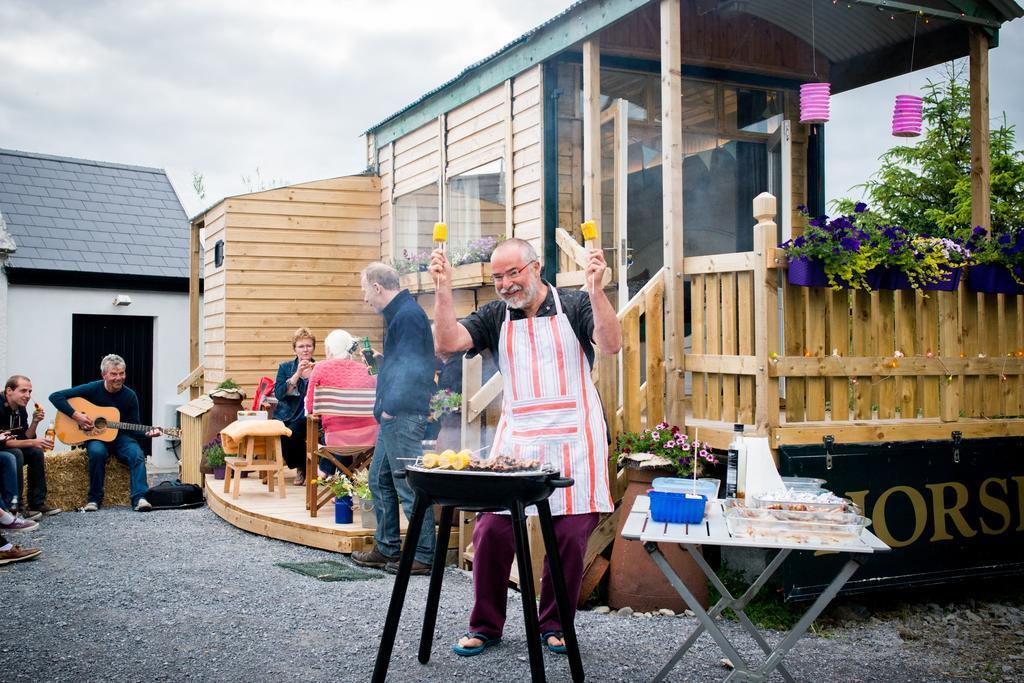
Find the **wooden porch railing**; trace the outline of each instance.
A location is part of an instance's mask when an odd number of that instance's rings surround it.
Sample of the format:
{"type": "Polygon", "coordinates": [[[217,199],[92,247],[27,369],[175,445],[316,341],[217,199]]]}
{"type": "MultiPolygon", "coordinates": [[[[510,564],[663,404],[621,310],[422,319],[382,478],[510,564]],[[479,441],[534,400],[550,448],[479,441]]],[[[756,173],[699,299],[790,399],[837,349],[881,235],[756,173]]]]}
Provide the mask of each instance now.
{"type": "Polygon", "coordinates": [[[772,445],[821,443],[824,436],[832,434],[839,443],[951,438],[953,430],[974,438],[1024,434],[1024,320],[1024,297],[975,293],[961,284],[958,292],[878,291],[872,292],[800,287],[785,283],[785,257],[775,246],[775,198],[765,193],[755,200],[754,252],[685,259],[684,270],[691,279],[692,352],[686,356],[685,369],[692,374],[692,419],[688,424],[717,446],[726,446],[732,421],[753,425],[753,433],[770,437],[772,445]]]}

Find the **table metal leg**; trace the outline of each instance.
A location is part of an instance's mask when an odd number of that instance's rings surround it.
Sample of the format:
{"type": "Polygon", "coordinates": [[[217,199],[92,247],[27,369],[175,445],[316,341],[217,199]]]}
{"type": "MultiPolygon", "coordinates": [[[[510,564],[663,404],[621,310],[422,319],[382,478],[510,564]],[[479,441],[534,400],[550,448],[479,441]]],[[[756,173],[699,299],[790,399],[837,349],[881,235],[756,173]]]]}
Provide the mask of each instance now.
{"type": "Polygon", "coordinates": [[[771,671],[780,665],[785,656],[806,632],[813,622],[834,598],[859,567],[864,558],[849,559],[836,576],[778,645],[762,666],[757,671],[765,677],[769,676],[771,671]]]}
{"type": "MultiPolygon", "coordinates": [[[[770,655],[771,649],[747,618],[742,610],[756,595],[783,563],[791,551],[787,550],[780,551],[756,579],[739,598],[734,598],[705,560],[697,545],[683,545],[687,550],[712,584],[719,592],[721,596],[717,603],[707,613],[713,619],[717,619],[725,609],[730,608],[737,612],[748,631],[766,654],[770,655]]],[[[657,675],[654,680],[663,680],[698,639],[705,629],[702,623],[697,626],[657,675]]],[[[793,683],[790,674],[780,665],[780,672],[788,683],[793,683]]]]}
{"type": "MultiPolygon", "coordinates": [[[[688,552],[722,596],[719,604],[726,602],[722,609],[731,608],[736,614],[738,619],[743,627],[755,641],[766,655],[772,655],[772,650],[770,646],[743,611],[745,607],[768,581],[791,553],[790,549],[780,550],[757,578],[747,589],[739,599],[734,598],[705,559],[698,546],[691,544],[683,544],[688,552]]],[[[784,665],[780,662],[778,666],[780,673],[788,683],[796,683],[784,665]]]]}
{"type": "MultiPolygon", "coordinates": [[[[738,667],[747,668],[744,660],[718,627],[713,618],[703,608],[700,603],[668,563],[658,548],[657,544],[649,542],[644,544],[644,548],[672,586],[680,595],[693,612],[700,623],[718,645],[724,654],[738,667]]],[[[668,671],[664,668],[655,676],[655,681],[663,680],[668,671]]]]}
{"type": "Polygon", "coordinates": [[[417,495],[414,502],[412,515],[408,524],[406,536],[383,631],[381,635],[372,678],[372,683],[384,683],[390,660],[406,594],[417,543],[426,512],[431,502],[430,500],[417,495]]]}
{"type": "Polygon", "coordinates": [[[525,510],[521,503],[517,502],[512,509],[512,524],[515,540],[517,561],[526,635],[532,679],[533,683],[542,683],[545,679],[544,666],[540,640],[539,623],[527,532],[525,510]]]}
{"type": "Polygon", "coordinates": [[[453,506],[442,506],[437,537],[435,543],[435,552],[431,572],[427,599],[424,614],[424,618],[418,655],[419,662],[424,665],[429,661],[431,651],[444,570],[454,511],[453,506]]]}
{"type": "Polygon", "coordinates": [[[571,600],[575,600],[577,596],[569,596],[566,591],[566,586],[559,548],[548,501],[544,500],[537,503],[538,516],[547,555],[554,592],[571,671],[572,680],[576,683],[582,682],[585,678],[573,618],[568,617],[572,612],[571,600]]]}

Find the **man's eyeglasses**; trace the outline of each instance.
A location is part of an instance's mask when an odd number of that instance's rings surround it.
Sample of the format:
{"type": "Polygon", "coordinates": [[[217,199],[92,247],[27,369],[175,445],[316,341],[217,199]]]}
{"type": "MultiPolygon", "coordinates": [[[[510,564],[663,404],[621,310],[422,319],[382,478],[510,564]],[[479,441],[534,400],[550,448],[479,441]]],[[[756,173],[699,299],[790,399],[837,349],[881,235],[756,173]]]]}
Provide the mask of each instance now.
{"type": "Polygon", "coordinates": [[[504,280],[509,280],[517,278],[529,266],[536,261],[536,259],[532,259],[520,267],[510,269],[504,273],[501,273],[492,275],[492,281],[496,284],[504,280]]]}

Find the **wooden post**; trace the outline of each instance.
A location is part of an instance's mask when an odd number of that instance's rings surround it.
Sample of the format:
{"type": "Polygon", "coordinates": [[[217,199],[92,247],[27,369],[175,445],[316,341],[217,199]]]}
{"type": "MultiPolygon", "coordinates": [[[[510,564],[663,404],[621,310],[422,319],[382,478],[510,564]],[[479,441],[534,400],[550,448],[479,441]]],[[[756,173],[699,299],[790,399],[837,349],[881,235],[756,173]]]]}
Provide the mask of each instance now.
{"type": "Polygon", "coordinates": [[[779,424],[779,403],[778,378],[769,376],[769,367],[777,358],[779,344],[778,325],[778,271],[774,268],[768,268],[768,250],[776,244],[777,227],[773,219],[776,213],[776,198],[768,193],[760,193],[753,201],[753,213],[758,223],[754,226],[753,242],[755,255],[754,274],[755,354],[757,365],[755,396],[755,435],[771,437],[771,430],[779,424]]]}
{"type": "Polygon", "coordinates": [[[969,31],[970,64],[969,68],[970,88],[971,154],[972,224],[991,229],[990,213],[990,161],[989,138],[989,108],[988,39],[981,27],[971,27],[969,31]]]}
{"type": "MultiPolygon", "coordinates": [[[[189,359],[189,372],[195,370],[199,365],[200,352],[199,347],[200,327],[200,296],[199,292],[200,280],[199,275],[203,256],[201,248],[200,231],[203,224],[201,221],[191,225],[190,265],[189,286],[189,309],[190,323],[189,332],[190,336],[189,359]]],[[[190,399],[198,398],[201,393],[201,387],[194,382],[189,388],[189,395],[190,399]]]]}
{"type": "MultiPolygon", "coordinates": [[[[682,89],[681,67],[682,61],[680,0],[660,0],[662,137],[663,203],[663,258],[666,282],[665,294],[666,348],[666,386],[665,419],[674,425],[685,426],[684,330],[683,245],[683,202],[682,89]]],[[[658,417],[649,415],[649,422],[658,417]]]]}
{"type": "Polygon", "coordinates": [[[584,211],[583,220],[594,220],[599,222],[595,244],[596,248],[601,248],[601,176],[600,109],[600,53],[598,39],[596,36],[583,42],[583,177],[584,211]]]}
{"type": "Polygon", "coordinates": [[[439,152],[440,156],[438,182],[439,194],[438,221],[447,223],[448,219],[448,211],[446,193],[447,167],[447,132],[446,113],[441,113],[438,117],[439,152]]]}
{"type": "Polygon", "coordinates": [[[505,80],[505,137],[503,170],[505,185],[505,238],[513,237],[513,213],[514,204],[513,200],[514,188],[514,129],[513,125],[514,113],[513,79],[505,80]]]}

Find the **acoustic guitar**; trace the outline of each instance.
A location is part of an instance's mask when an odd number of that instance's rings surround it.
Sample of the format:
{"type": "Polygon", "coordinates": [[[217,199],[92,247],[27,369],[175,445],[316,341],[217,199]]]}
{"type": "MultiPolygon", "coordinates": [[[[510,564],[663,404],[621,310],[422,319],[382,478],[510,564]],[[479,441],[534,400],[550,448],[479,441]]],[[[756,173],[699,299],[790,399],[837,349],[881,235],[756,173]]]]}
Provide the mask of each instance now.
{"type": "Polygon", "coordinates": [[[180,429],[158,427],[120,422],[120,413],[117,408],[98,406],[85,399],[76,397],[67,400],[75,410],[87,414],[95,426],[92,431],[86,431],[72,418],[58,411],[55,422],[55,429],[58,439],[66,445],[75,445],[93,440],[112,443],[120,430],[139,432],[146,432],[159,428],[164,435],[180,438],[180,429]]]}

